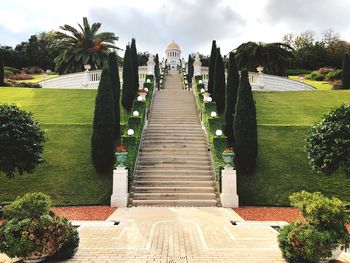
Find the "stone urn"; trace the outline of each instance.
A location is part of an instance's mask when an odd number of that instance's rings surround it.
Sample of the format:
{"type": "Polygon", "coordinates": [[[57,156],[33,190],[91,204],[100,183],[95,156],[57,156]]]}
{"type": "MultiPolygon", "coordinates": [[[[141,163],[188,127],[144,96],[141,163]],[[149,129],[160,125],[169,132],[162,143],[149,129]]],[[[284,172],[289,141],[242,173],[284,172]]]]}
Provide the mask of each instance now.
{"type": "Polygon", "coordinates": [[[232,167],[234,158],[235,155],[233,151],[224,151],[222,154],[224,162],[226,163],[225,168],[229,168],[232,167]]]}
{"type": "Polygon", "coordinates": [[[146,99],[147,92],[145,91],[139,91],[138,94],[141,98],[141,101],[145,101],[146,99]]]}
{"type": "Polygon", "coordinates": [[[124,163],[125,163],[127,159],[127,154],[129,153],[125,152],[115,152],[116,160],[118,165],[117,167],[121,168],[125,167],[124,163]]]}

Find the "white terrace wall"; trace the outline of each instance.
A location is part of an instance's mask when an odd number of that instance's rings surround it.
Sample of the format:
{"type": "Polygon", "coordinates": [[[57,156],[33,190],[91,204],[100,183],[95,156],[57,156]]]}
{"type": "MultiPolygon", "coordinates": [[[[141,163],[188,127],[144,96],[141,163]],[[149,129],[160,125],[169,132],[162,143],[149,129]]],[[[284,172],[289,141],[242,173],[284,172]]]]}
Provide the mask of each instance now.
{"type": "MultiPolygon", "coordinates": [[[[93,71],[88,71],[64,75],[57,77],[41,81],[40,83],[43,88],[52,88],[75,89],[97,89],[100,81],[101,75],[102,70],[95,70],[93,71]]],[[[139,83],[141,87],[145,81],[147,73],[147,66],[139,66],[139,83]]],[[[121,83],[122,85],[122,68],[119,68],[119,74],[121,83]]]]}
{"type": "MultiPolygon", "coordinates": [[[[293,80],[283,77],[261,73],[253,72],[249,72],[249,81],[253,90],[258,91],[310,91],[315,89],[311,86],[302,82],[297,81],[293,80]]],[[[208,67],[202,67],[201,70],[205,87],[207,87],[208,81],[208,67]]],[[[225,74],[227,77],[227,72],[225,74]]]]}

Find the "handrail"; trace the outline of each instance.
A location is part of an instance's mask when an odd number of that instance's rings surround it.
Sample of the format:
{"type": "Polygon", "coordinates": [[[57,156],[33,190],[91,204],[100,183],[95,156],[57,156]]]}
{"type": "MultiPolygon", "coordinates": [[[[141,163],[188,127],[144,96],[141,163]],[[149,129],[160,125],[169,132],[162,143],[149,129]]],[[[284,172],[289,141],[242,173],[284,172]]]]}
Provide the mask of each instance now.
{"type": "Polygon", "coordinates": [[[132,175],[132,179],[131,177],[132,182],[130,186],[128,200],[128,206],[131,206],[130,199],[131,199],[130,192],[132,192],[134,190],[135,186],[135,176],[139,165],[139,161],[142,149],[142,146],[145,134],[144,135],[147,125],[148,127],[148,120],[150,115],[149,111],[150,112],[153,106],[154,95],[156,91],[155,85],[153,83],[153,90],[151,98],[151,101],[149,109],[148,108],[146,104],[144,123],[143,124],[143,125],[139,144],[134,166],[134,169],[132,175]]]}

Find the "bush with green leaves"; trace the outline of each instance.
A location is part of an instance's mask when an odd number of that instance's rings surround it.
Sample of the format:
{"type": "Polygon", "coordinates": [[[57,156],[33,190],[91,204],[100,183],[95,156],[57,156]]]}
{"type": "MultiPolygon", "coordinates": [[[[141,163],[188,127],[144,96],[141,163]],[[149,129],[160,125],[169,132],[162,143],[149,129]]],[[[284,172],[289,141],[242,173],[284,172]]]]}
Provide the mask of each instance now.
{"type": "Polygon", "coordinates": [[[340,200],[336,198],[330,198],[323,196],[320,192],[311,193],[303,191],[295,193],[290,196],[291,205],[300,209],[306,223],[295,222],[282,228],[278,237],[279,245],[285,258],[290,262],[317,262],[320,260],[331,256],[334,249],[341,245],[347,246],[350,240],[349,235],[346,228],[346,224],[349,223],[349,216],[345,209],[345,204],[340,200]]]}
{"type": "Polygon", "coordinates": [[[0,86],[4,86],[5,68],[4,70],[4,60],[2,51],[0,51],[0,86]]]}
{"type": "Polygon", "coordinates": [[[73,228],[71,228],[69,232],[69,235],[67,239],[60,249],[52,256],[52,259],[57,260],[65,260],[73,257],[76,253],[77,252],[80,240],[79,238],[79,234],[77,230],[73,228]]]}
{"type": "Polygon", "coordinates": [[[32,118],[32,113],[24,111],[14,105],[0,104],[0,171],[4,172],[8,177],[13,178],[17,170],[21,175],[26,172],[28,173],[32,173],[37,165],[43,161],[42,155],[45,141],[44,133],[39,123],[32,118]]]}
{"type": "Polygon", "coordinates": [[[350,89],[350,58],[348,53],[345,53],[343,60],[342,71],[343,72],[342,77],[342,89],[350,89]]]}
{"type": "Polygon", "coordinates": [[[324,116],[323,120],[319,123],[312,127],[310,135],[306,139],[307,144],[306,147],[306,151],[310,162],[313,168],[318,171],[329,175],[333,173],[337,170],[343,170],[347,176],[350,176],[350,121],[350,105],[342,105],[324,116]]]}
{"type": "Polygon", "coordinates": [[[48,196],[42,193],[29,193],[21,197],[17,198],[13,203],[5,207],[4,212],[6,221],[0,227],[0,253],[4,253],[11,257],[51,256],[65,244],[69,238],[70,234],[74,229],[67,219],[55,215],[50,209],[52,201],[48,196]]]}

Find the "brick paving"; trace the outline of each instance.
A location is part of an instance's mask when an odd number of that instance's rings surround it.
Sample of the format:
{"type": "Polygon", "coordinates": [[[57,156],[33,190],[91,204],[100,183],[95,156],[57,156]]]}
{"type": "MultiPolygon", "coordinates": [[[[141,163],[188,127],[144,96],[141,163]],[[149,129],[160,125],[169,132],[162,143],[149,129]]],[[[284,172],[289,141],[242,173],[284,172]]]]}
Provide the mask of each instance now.
{"type": "Polygon", "coordinates": [[[276,236],[277,232],[268,226],[256,224],[255,225],[239,224],[235,227],[230,221],[244,221],[231,209],[212,207],[192,208],[170,207],[131,207],[117,210],[108,220],[121,222],[117,225],[89,225],[83,226],[79,229],[81,240],[79,249],[75,257],[66,262],[159,262],[163,263],[202,262],[285,262],[278,247],[276,236]]]}

